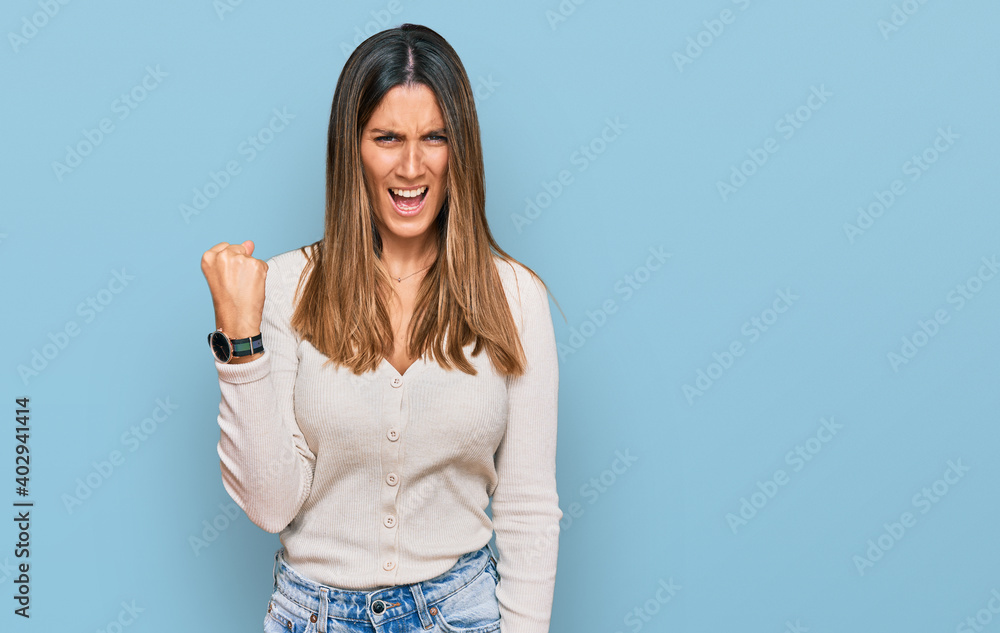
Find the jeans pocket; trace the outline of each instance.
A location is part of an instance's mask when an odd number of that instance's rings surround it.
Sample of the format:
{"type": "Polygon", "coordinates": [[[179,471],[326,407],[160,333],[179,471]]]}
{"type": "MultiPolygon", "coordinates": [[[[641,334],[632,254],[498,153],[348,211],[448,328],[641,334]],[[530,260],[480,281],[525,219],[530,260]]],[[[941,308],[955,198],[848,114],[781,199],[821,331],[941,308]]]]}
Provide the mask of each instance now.
{"type": "Polygon", "coordinates": [[[496,560],[491,556],[489,557],[489,561],[487,565],[487,570],[493,577],[495,582],[499,584],[499,573],[496,566],[496,560]]]}
{"type": "Polygon", "coordinates": [[[497,581],[488,564],[473,580],[456,592],[428,606],[435,623],[445,633],[493,633],[500,630],[500,615],[496,592],[497,581]]]}
{"type": "Polygon", "coordinates": [[[264,633],[315,633],[317,627],[316,622],[317,618],[315,614],[311,614],[308,609],[295,604],[282,594],[275,591],[269,601],[267,613],[265,617],[263,629],[264,633]]]}

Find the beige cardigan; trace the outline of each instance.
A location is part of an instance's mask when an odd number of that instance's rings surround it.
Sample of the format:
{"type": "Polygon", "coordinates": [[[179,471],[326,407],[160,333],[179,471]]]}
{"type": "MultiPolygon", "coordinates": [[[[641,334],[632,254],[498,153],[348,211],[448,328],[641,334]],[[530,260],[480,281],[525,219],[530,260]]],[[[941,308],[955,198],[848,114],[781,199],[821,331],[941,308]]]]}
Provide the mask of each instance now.
{"type": "Polygon", "coordinates": [[[326,357],[291,329],[292,297],[307,258],[297,249],[269,258],[262,323],[263,355],[245,364],[216,364],[221,392],[219,453],[224,488],[257,526],[280,535],[288,564],[316,582],[343,589],[364,590],[421,582],[446,572],[461,554],[479,549],[496,533],[500,581],[497,590],[503,633],[547,633],[556,573],[560,518],[555,473],[557,422],[558,359],[548,300],[543,287],[524,267],[494,258],[528,361],[525,375],[512,379],[496,374],[485,352],[471,357],[472,344],[464,349],[479,375],[444,370],[426,355],[412,364],[402,376],[385,358],[376,370],[357,377],[346,368],[321,366],[326,357]],[[491,499],[493,520],[484,512],[491,499]]]}

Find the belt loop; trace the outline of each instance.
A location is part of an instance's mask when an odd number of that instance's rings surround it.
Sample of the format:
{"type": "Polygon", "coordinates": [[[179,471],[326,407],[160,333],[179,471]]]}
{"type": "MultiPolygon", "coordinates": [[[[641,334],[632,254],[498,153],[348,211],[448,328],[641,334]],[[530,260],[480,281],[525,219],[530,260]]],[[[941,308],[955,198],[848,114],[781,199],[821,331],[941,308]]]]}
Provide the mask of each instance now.
{"type": "Polygon", "coordinates": [[[417,612],[424,629],[429,629],[433,626],[433,622],[429,614],[425,598],[420,583],[416,583],[409,586],[415,602],[417,612]]]}
{"type": "Polygon", "coordinates": [[[328,606],[330,601],[329,596],[329,591],[327,587],[322,587],[320,590],[320,604],[319,608],[317,633],[326,633],[328,624],[328,606]]]}
{"type": "Polygon", "coordinates": [[[494,565],[496,565],[498,557],[495,552],[493,548],[492,543],[488,540],[487,545],[491,553],[491,555],[493,559],[494,565]]]}

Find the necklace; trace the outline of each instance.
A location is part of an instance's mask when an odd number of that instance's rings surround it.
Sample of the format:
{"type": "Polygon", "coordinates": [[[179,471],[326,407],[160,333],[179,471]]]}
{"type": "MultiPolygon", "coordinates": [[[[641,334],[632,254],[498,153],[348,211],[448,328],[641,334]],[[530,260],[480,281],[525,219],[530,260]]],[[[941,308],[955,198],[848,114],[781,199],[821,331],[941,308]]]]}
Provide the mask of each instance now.
{"type": "Polygon", "coordinates": [[[410,277],[428,268],[433,265],[433,261],[432,264],[426,267],[408,275],[404,277],[397,277],[397,282],[401,283],[402,280],[410,277]]]}

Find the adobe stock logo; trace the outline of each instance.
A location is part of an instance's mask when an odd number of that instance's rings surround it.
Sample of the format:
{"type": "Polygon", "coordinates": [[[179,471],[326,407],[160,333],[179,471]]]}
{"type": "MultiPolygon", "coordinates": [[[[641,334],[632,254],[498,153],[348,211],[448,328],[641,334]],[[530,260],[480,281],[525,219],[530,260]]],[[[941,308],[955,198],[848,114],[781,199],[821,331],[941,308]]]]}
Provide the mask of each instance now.
{"type": "MultiPolygon", "coordinates": [[[[898,372],[901,366],[909,364],[940,332],[944,325],[950,322],[951,316],[946,308],[939,308],[926,320],[921,319],[917,321],[917,328],[907,335],[902,336],[900,348],[887,353],[887,359],[894,372],[898,372]]],[[[945,297],[947,303],[955,306],[955,312],[961,311],[968,303],[983,291],[985,283],[993,279],[1000,270],[1000,262],[997,255],[992,255],[989,259],[985,256],[981,258],[982,265],[978,269],[976,273],[954,287],[945,297]]]]}
{"type": "MultiPolygon", "coordinates": [[[[780,468],[762,482],[758,479],[754,491],[748,496],[741,496],[737,513],[729,513],[724,517],[734,535],[739,529],[746,526],[775,498],[781,489],[789,484],[791,480],[787,471],[780,468]]],[[[820,425],[813,435],[785,453],[784,460],[794,473],[800,472],[811,460],[823,451],[826,444],[832,441],[843,428],[843,424],[835,422],[834,416],[821,418],[820,425]]]]}
{"type": "MultiPolygon", "coordinates": [[[[686,45],[682,51],[674,51],[672,58],[679,73],[683,71],[685,66],[693,63],[708,48],[723,35],[728,25],[732,25],[736,20],[739,14],[729,9],[723,9],[716,18],[707,19],[702,22],[704,29],[693,36],[686,37],[686,45]]],[[[741,11],[745,11],[751,4],[751,0],[731,0],[739,7],[741,11]]]]}
{"type": "MultiPolygon", "coordinates": [[[[89,156],[104,143],[108,136],[117,130],[115,123],[110,117],[103,117],[94,128],[84,128],[81,132],[82,139],[71,145],[66,145],[63,162],[53,161],[51,165],[55,176],[60,183],[66,176],[82,165],[85,158],[89,156]]],[[[126,92],[122,93],[110,103],[110,111],[117,116],[117,121],[123,121],[148,98],[149,94],[156,90],[169,74],[163,71],[158,63],[155,67],[146,66],[144,76],[126,92]]]]}
{"type": "MultiPolygon", "coordinates": [[[[747,184],[750,178],[757,173],[769,160],[771,155],[777,153],[781,146],[774,136],[769,136],[756,147],[748,148],[745,153],[749,157],[738,164],[732,164],[728,180],[716,180],[716,188],[723,202],[727,202],[730,197],[747,184]]],[[[822,109],[833,94],[825,88],[825,83],[818,86],[810,86],[810,93],[801,105],[786,113],[774,123],[774,129],[786,140],[792,139],[804,125],[817,112],[822,109]]]]}
{"type": "MultiPolygon", "coordinates": [[[[863,555],[857,554],[851,558],[859,575],[864,576],[867,570],[873,568],[876,562],[882,559],[887,551],[891,549],[908,533],[916,526],[918,517],[910,511],[900,513],[898,521],[883,523],[883,532],[876,537],[867,541],[867,547],[863,555]]],[[[960,458],[956,460],[948,460],[942,476],[923,488],[912,496],[911,505],[925,515],[943,499],[951,490],[971,470],[960,458]]]]}
{"type": "MultiPolygon", "coordinates": [[[[842,226],[850,244],[854,244],[856,240],[872,227],[877,219],[893,206],[907,191],[905,181],[895,178],[886,189],[873,191],[872,200],[867,206],[859,206],[857,210],[856,223],[847,222],[842,226]]],[[[909,176],[910,182],[917,182],[960,137],[948,125],[947,129],[939,127],[935,139],[923,149],[920,154],[914,154],[901,165],[902,175],[909,176]]]]}
{"type": "Polygon", "coordinates": [[[207,548],[219,538],[222,532],[226,531],[232,524],[243,515],[240,509],[234,502],[218,503],[219,512],[209,520],[205,518],[202,522],[202,528],[200,534],[192,534],[188,536],[188,543],[195,557],[201,556],[201,550],[207,548]]]}
{"type": "Polygon", "coordinates": [[[19,32],[8,31],[8,40],[14,52],[19,53],[22,47],[39,34],[40,29],[44,28],[60,11],[62,6],[69,4],[70,0],[39,0],[37,4],[41,10],[35,12],[30,17],[26,16],[22,17],[22,25],[19,32]]]}
{"type": "MultiPolygon", "coordinates": [[[[559,342],[556,347],[561,361],[576,353],[608,323],[611,314],[617,313],[620,307],[614,298],[607,298],[601,304],[599,308],[586,311],[586,318],[578,325],[569,328],[569,337],[566,343],[559,342]]],[[[654,272],[663,268],[672,254],[664,251],[664,246],[648,247],[645,263],[637,266],[629,273],[617,280],[613,285],[616,294],[621,294],[623,303],[628,301],[643,287],[651,281],[654,272]]]]}
{"type": "MultiPolygon", "coordinates": [[[[523,227],[531,224],[540,217],[543,211],[552,205],[575,180],[572,172],[567,169],[561,169],[553,180],[543,180],[540,184],[543,190],[534,196],[525,198],[526,206],[523,214],[513,213],[510,217],[518,233],[522,233],[523,227]]],[[[569,156],[568,161],[576,166],[579,173],[586,171],[619,137],[628,126],[621,121],[619,116],[605,118],[605,127],[586,144],[582,144],[569,156]]]]}
{"type": "MultiPolygon", "coordinates": [[[[199,187],[192,188],[192,196],[189,203],[178,204],[179,213],[186,224],[191,224],[192,218],[201,214],[232,182],[234,178],[243,172],[244,167],[237,159],[227,161],[225,166],[217,171],[210,170],[207,174],[207,180],[199,187]]],[[[236,147],[236,152],[243,156],[247,164],[252,163],[275,140],[276,136],[285,130],[296,117],[286,106],[279,109],[274,107],[269,122],[250,135],[236,147]]]]}
{"type": "MultiPolygon", "coordinates": [[[[48,340],[39,347],[31,348],[31,361],[17,365],[17,371],[24,385],[28,385],[30,379],[35,378],[53,362],[69,345],[72,339],[80,335],[81,331],[80,325],[76,320],[70,319],[54,333],[50,332],[47,335],[48,340]]],[[[83,318],[83,323],[90,323],[97,318],[97,314],[101,312],[115,300],[116,295],[120,294],[136,277],[127,273],[123,267],[118,270],[111,270],[112,276],[94,296],[89,296],[76,306],[76,314],[83,318]]]]}
{"type": "Polygon", "coordinates": [[[219,20],[224,21],[226,14],[234,12],[236,8],[242,4],[243,0],[215,0],[213,3],[213,7],[219,20]]]}
{"type": "Polygon", "coordinates": [[[403,8],[400,0],[390,0],[385,7],[376,11],[374,10],[369,12],[373,19],[367,22],[362,26],[356,25],[354,30],[353,47],[346,42],[341,42],[340,47],[345,59],[349,58],[354,49],[369,37],[388,27],[394,20],[394,16],[402,12],[403,8]]]}
{"type": "Polygon", "coordinates": [[[881,19],[876,23],[884,40],[888,40],[891,34],[899,31],[901,27],[908,23],[909,19],[918,12],[923,4],[929,0],[905,0],[901,3],[892,5],[893,9],[888,20],[881,19]]]}
{"type": "MultiPolygon", "coordinates": [[[[615,486],[635,463],[639,460],[639,456],[633,455],[629,447],[623,451],[616,449],[614,453],[615,458],[611,460],[610,465],[581,485],[578,490],[578,495],[587,500],[588,504],[593,505],[615,486]]],[[[569,502],[558,524],[549,526],[544,534],[539,534],[534,541],[531,553],[531,558],[536,558],[542,555],[548,548],[557,543],[560,535],[571,529],[587,513],[587,508],[577,500],[569,502]]]]}
{"type": "MultiPolygon", "coordinates": [[[[735,364],[736,359],[743,356],[747,349],[742,340],[738,338],[732,340],[721,353],[712,352],[713,361],[709,363],[705,369],[697,368],[694,384],[685,383],[681,389],[689,405],[693,405],[696,397],[701,397],[735,364]]],[[[785,313],[800,297],[789,288],[776,291],[777,298],[772,302],[770,307],[751,317],[743,323],[740,331],[750,344],[755,343],[771,327],[777,323],[781,314],[785,313]]]]}
{"type": "MultiPolygon", "coordinates": [[[[623,621],[630,633],[639,633],[658,614],[661,609],[673,599],[683,587],[675,583],[672,577],[665,581],[661,576],[658,580],[656,592],[640,605],[635,607],[624,616],[623,621]]],[[[621,633],[619,630],[614,633],[621,633]]]]}
{"type": "Polygon", "coordinates": [[[122,608],[116,617],[107,623],[105,627],[101,629],[97,629],[97,633],[120,633],[135,622],[139,616],[146,609],[136,605],[134,598],[131,602],[125,601],[121,601],[122,608]]]}
{"type": "Polygon", "coordinates": [[[556,30],[558,25],[567,21],[569,17],[573,15],[576,11],[576,7],[585,3],[587,0],[561,0],[555,10],[550,9],[545,11],[545,17],[552,31],[556,30]]]}
{"type": "Polygon", "coordinates": [[[1000,591],[995,586],[990,593],[991,597],[983,608],[979,609],[974,616],[969,616],[955,627],[956,633],[979,633],[983,631],[985,627],[989,625],[996,615],[1000,613],[1000,591]]]}
{"type": "Polygon", "coordinates": [[[72,493],[65,493],[60,497],[67,513],[72,514],[89,498],[126,463],[128,454],[135,452],[156,432],[162,423],[166,422],[180,406],[171,401],[170,396],[163,399],[155,398],[155,406],[150,414],[132,426],[120,436],[120,443],[128,450],[124,453],[120,450],[111,450],[104,460],[91,462],[92,468],[85,476],[74,479],[76,486],[72,493]]]}

